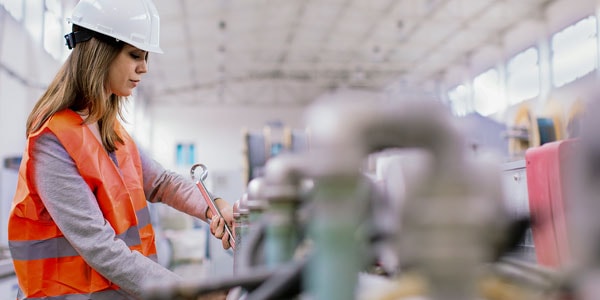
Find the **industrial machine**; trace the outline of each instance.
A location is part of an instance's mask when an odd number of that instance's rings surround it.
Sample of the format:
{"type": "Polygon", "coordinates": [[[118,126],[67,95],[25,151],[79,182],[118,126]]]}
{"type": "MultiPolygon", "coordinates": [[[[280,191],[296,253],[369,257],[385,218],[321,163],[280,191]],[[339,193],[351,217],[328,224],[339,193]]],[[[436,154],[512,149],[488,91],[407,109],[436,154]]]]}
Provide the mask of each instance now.
{"type": "Polygon", "coordinates": [[[234,276],[175,286],[155,286],[150,289],[147,299],[190,299],[217,291],[229,291],[230,299],[373,299],[410,299],[416,297],[435,300],[474,299],[561,299],[580,287],[573,284],[570,273],[585,269],[544,263],[549,249],[541,249],[539,224],[556,221],[527,217],[539,213],[534,198],[531,180],[540,176],[529,167],[536,164],[535,148],[525,160],[506,164],[471,155],[463,134],[445,109],[436,101],[400,103],[318,103],[308,111],[308,124],[311,131],[311,151],[281,153],[265,162],[263,172],[249,181],[247,192],[234,206],[235,234],[234,276]],[[408,168],[400,168],[403,188],[401,193],[389,193],[385,186],[394,182],[380,182],[368,174],[368,158],[390,149],[417,149],[422,155],[423,161],[408,168]],[[380,220],[396,220],[393,226],[380,220]]]}

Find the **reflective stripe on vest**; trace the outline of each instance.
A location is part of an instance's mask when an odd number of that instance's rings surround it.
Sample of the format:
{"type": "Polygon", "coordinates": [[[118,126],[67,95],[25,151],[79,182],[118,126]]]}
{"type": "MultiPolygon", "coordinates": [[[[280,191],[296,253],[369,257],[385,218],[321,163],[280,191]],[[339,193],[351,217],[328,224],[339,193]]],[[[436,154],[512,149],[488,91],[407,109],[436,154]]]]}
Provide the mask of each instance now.
{"type": "MultiPolygon", "coordinates": [[[[42,240],[11,241],[9,245],[12,255],[12,260],[36,260],[56,257],[57,258],[62,257],[77,256],[78,254],[71,244],[63,237],[50,238],[52,239],[42,240]]],[[[137,226],[133,227],[116,237],[124,241],[126,245],[130,247],[139,246],[140,242],[140,236],[137,226]]],[[[136,213],[140,222],[138,226],[142,228],[150,224],[149,211],[147,207],[146,207],[136,213]]]]}
{"type": "Polygon", "coordinates": [[[154,243],[154,232],[151,225],[149,211],[143,189],[141,162],[138,151],[132,139],[118,123],[115,128],[125,143],[115,151],[118,168],[88,127],[82,124],[82,118],[71,110],[65,110],[57,113],[36,132],[29,135],[19,172],[19,179],[9,219],[9,244],[20,288],[27,299],[80,299],[90,299],[89,295],[103,295],[104,291],[109,295],[119,288],[89,266],[67,241],[48,213],[39,197],[33,182],[34,166],[30,158],[32,147],[36,138],[45,132],[50,131],[55,135],[73,160],[80,174],[95,196],[104,217],[114,230],[117,237],[125,242],[131,250],[140,252],[144,255],[156,261],[156,249],[154,243]]]}
{"type": "Polygon", "coordinates": [[[72,294],[57,296],[38,298],[25,298],[28,300],[104,300],[127,299],[136,299],[134,298],[123,294],[123,292],[116,290],[107,290],[105,291],[97,292],[85,294],[72,294]]]}

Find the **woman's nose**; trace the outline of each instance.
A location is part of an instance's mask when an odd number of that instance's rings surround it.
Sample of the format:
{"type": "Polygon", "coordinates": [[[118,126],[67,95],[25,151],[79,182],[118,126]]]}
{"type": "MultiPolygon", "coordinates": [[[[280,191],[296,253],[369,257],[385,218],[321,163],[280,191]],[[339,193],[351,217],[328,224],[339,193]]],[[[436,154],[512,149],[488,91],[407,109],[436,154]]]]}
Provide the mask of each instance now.
{"type": "Polygon", "coordinates": [[[138,65],[136,72],[137,70],[137,73],[146,73],[148,70],[147,62],[148,61],[144,60],[138,65]]]}

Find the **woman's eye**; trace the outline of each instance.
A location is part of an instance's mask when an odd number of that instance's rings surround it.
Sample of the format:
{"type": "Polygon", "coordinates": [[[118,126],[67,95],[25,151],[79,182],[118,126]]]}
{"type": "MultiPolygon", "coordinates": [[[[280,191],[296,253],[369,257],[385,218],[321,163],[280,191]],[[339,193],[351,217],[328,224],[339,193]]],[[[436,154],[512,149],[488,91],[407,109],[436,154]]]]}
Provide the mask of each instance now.
{"type": "Polygon", "coordinates": [[[136,60],[140,58],[140,56],[136,54],[132,53],[130,54],[133,59],[137,59],[136,60]]]}

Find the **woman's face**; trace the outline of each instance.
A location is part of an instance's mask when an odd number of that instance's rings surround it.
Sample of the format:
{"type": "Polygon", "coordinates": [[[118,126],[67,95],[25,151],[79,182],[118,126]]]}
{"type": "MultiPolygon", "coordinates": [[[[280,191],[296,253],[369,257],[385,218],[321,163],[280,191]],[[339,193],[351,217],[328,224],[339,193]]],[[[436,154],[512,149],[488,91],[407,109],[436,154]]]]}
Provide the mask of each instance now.
{"type": "Polygon", "coordinates": [[[109,92],[118,96],[130,96],[133,90],[140,82],[142,75],[147,72],[147,52],[130,45],[125,45],[110,66],[108,80],[109,87],[109,92]]]}

